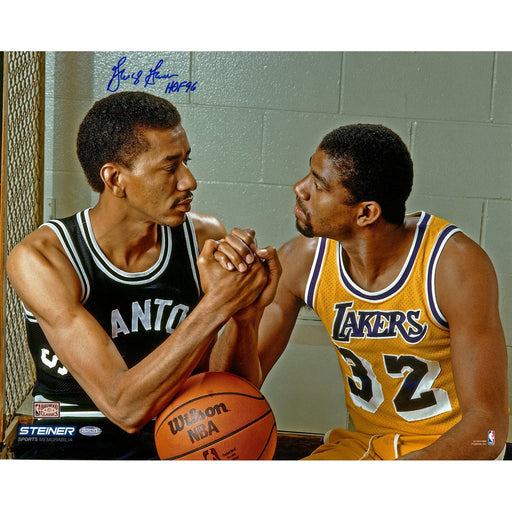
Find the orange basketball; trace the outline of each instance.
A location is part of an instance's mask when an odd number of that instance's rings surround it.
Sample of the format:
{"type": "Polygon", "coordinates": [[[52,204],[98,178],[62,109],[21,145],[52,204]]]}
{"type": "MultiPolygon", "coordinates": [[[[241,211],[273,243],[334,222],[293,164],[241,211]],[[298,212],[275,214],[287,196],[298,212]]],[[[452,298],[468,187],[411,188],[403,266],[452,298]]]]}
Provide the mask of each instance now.
{"type": "Polygon", "coordinates": [[[190,377],[167,407],[157,417],[155,428],[155,441],[159,458],[166,460],[271,460],[275,451],[277,440],[277,431],[275,418],[270,406],[258,389],[246,380],[232,374],[223,372],[207,372],[190,377]]]}

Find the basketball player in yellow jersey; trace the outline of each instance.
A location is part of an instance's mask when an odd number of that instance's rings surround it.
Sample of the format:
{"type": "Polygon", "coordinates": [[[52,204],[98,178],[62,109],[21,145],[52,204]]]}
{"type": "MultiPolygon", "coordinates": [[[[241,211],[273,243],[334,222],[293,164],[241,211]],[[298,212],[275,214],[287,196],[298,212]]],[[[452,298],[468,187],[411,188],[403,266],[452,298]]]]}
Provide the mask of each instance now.
{"type": "MultiPolygon", "coordinates": [[[[274,301],[263,313],[252,308],[254,326],[262,315],[259,331],[259,347],[255,337],[247,343],[245,364],[252,365],[258,351],[263,379],[284,351],[301,307],[306,304],[315,309],[330,335],[341,368],[347,406],[356,432],[337,428],[325,435],[324,442],[308,459],[494,459],[503,457],[508,427],[506,346],[499,316],[497,282],[491,262],[483,250],[456,227],[425,212],[405,216],[405,202],[412,188],[413,164],[403,140],[386,127],[371,125],[344,126],[326,135],[310,160],[310,173],[295,185],[297,229],[303,234],[287,243],[279,250],[282,274],[274,301]]],[[[222,263],[225,256],[236,262],[236,253],[244,257],[244,245],[251,242],[250,234],[236,230],[219,245],[216,259],[222,263]]],[[[224,365],[230,356],[224,355],[224,365]]]]}

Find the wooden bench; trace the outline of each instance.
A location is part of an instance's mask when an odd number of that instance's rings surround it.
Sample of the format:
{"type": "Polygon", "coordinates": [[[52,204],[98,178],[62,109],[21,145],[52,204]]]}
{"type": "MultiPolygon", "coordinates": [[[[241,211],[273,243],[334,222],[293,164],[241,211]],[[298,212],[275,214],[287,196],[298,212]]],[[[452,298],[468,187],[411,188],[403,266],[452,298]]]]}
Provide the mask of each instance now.
{"type": "Polygon", "coordinates": [[[317,434],[290,432],[286,432],[278,432],[277,445],[275,454],[273,460],[298,460],[309,455],[321,444],[323,435],[321,434],[317,434]]]}
{"type": "MultiPolygon", "coordinates": [[[[277,445],[274,460],[298,460],[311,454],[322,442],[322,434],[315,434],[288,432],[278,432],[277,445]]],[[[512,442],[507,442],[504,460],[512,460],[512,442]]]]}

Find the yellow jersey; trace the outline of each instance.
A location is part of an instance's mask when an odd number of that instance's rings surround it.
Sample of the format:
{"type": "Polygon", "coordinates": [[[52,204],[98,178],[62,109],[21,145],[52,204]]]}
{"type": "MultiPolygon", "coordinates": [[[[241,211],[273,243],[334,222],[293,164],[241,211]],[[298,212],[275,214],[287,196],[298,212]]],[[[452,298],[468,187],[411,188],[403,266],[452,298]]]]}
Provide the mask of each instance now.
{"type": "Polygon", "coordinates": [[[455,388],[451,362],[449,326],[436,301],[435,278],[437,262],[447,240],[460,229],[444,220],[421,211],[412,215],[419,216],[413,242],[400,274],[387,288],[377,292],[366,291],[353,282],[344,267],[341,243],[330,239],[319,238],[315,256],[305,291],[305,302],[316,311],[329,333],[337,355],[344,382],[347,408],[357,432],[373,435],[396,433],[407,435],[441,435],[461,420],[461,413],[455,388]]]}

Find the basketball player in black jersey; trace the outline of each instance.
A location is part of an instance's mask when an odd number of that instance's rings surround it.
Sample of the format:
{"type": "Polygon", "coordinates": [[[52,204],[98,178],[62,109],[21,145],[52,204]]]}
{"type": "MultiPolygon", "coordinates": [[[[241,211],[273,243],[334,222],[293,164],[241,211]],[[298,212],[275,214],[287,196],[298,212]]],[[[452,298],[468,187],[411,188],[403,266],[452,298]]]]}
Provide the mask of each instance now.
{"type": "MultiPolygon", "coordinates": [[[[53,422],[77,428],[63,431],[69,438],[42,439],[51,430],[25,429],[15,445],[17,457],[81,459],[135,458],[155,458],[150,423],[193,372],[225,369],[209,365],[212,350],[222,351],[224,345],[231,347],[236,336],[240,360],[244,362],[244,334],[255,326],[249,311],[271,302],[281,270],[273,248],[256,249],[240,265],[249,272],[231,272],[215,262],[214,251],[227,232],[217,218],[190,212],[196,183],[188,165],[191,149],[178,112],[168,101],[142,92],[116,93],[97,102],[85,117],[78,134],[77,151],[88,182],[100,194],[96,206],[65,219],[48,222],[20,242],[10,254],[7,267],[9,277],[25,308],[30,349],[38,372],[33,398],[41,411],[50,402],[59,415],[53,422]],[[234,320],[217,340],[218,333],[230,318],[234,320]]],[[[260,379],[260,367],[242,364],[244,377],[257,383],[260,379]]],[[[53,421],[38,419],[35,426],[49,426],[53,421]]]]}

